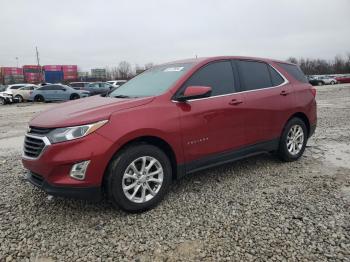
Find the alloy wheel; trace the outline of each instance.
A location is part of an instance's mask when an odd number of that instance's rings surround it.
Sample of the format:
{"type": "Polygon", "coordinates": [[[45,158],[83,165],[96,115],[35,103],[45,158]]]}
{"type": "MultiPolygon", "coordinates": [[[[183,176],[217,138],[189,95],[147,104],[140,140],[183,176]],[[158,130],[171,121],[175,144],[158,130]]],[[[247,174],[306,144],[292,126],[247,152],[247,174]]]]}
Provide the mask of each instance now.
{"type": "Polygon", "coordinates": [[[295,155],[299,154],[303,147],[304,139],[304,132],[301,126],[299,125],[293,125],[289,131],[287,135],[286,143],[288,151],[291,155],[295,155]]]}
{"type": "Polygon", "coordinates": [[[164,178],[163,168],[159,161],[155,158],[150,156],[143,156],[136,159],[129,164],[124,173],[122,180],[122,187],[124,194],[127,198],[129,200],[135,203],[143,203],[147,202],[156,196],[160,189],[163,183],[163,176],[164,178]]]}

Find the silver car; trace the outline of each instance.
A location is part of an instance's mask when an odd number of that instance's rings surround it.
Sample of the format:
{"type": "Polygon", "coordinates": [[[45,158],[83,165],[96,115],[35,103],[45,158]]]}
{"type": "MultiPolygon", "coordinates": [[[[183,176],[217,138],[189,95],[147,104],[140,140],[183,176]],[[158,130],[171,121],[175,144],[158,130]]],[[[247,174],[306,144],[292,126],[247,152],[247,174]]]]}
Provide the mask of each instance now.
{"type": "Polygon", "coordinates": [[[41,102],[52,101],[64,101],[73,100],[81,98],[87,97],[91,94],[89,93],[91,92],[82,90],[77,90],[69,86],[57,84],[54,84],[50,85],[46,85],[33,90],[29,98],[29,101],[41,102]]]}

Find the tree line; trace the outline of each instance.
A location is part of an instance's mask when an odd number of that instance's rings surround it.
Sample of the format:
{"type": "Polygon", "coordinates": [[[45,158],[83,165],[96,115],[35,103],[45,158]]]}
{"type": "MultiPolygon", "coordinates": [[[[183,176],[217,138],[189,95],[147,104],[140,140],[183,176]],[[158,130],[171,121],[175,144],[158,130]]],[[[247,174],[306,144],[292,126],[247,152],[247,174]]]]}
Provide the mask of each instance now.
{"type": "Polygon", "coordinates": [[[336,55],[333,60],[318,59],[302,58],[296,59],[298,58],[292,57],[288,58],[287,61],[294,63],[299,65],[303,72],[307,75],[312,75],[335,74],[350,74],[350,52],[346,56],[336,55]]]}
{"type": "MultiPolygon", "coordinates": [[[[350,52],[346,56],[336,55],[332,60],[305,58],[299,58],[291,57],[286,60],[288,61],[299,65],[303,72],[308,75],[338,74],[350,74],[350,52]]],[[[110,67],[106,67],[106,79],[129,79],[142,72],[150,68],[155,64],[151,63],[148,63],[143,66],[138,65],[132,66],[130,62],[125,61],[121,61],[118,66],[110,67]]]]}

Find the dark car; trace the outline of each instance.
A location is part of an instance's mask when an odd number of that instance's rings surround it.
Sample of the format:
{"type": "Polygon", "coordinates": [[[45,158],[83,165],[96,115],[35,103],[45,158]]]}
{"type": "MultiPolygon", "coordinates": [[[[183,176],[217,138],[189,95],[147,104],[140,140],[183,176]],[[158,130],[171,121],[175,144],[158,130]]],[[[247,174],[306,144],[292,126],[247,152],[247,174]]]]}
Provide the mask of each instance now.
{"type": "Polygon", "coordinates": [[[105,95],[112,90],[115,86],[109,83],[103,82],[92,82],[94,83],[90,83],[85,87],[82,89],[85,90],[89,91],[92,96],[95,95],[105,95]]]}
{"type": "Polygon", "coordinates": [[[310,84],[314,86],[321,86],[325,84],[322,80],[315,77],[309,76],[307,77],[310,84]]]}
{"type": "Polygon", "coordinates": [[[261,153],[276,153],[282,161],[295,161],[302,156],[309,138],[314,132],[317,123],[316,102],[316,89],[311,86],[297,65],[275,60],[258,58],[225,56],[221,57],[190,59],[155,66],[130,80],[104,97],[94,96],[82,100],[65,103],[38,114],[30,122],[24,143],[22,161],[25,167],[31,171],[27,179],[34,185],[52,195],[98,200],[106,195],[113,204],[127,211],[136,212],[147,210],[157,205],[168,191],[172,181],[193,172],[261,153]]]}
{"type": "Polygon", "coordinates": [[[68,84],[69,86],[73,87],[73,88],[78,90],[86,88],[91,83],[89,82],[72,82],[68,84]]]}

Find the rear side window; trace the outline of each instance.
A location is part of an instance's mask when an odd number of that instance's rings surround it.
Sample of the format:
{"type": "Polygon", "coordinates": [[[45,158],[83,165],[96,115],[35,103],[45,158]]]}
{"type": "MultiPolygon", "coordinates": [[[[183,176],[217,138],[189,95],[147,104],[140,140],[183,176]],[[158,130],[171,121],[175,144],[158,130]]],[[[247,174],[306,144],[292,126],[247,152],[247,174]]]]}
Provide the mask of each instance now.
{"type": "Polygon", "coordinates": [[[278,63],[278,65],[284,69],[290,75],[297,80],[304,83],[308,83],[308,81],[304,74],[301,70],[297,65],[281,63],[278,63]]]}
{"type": "Polygon", "coordinates": [[[234,93],[234,80],[232,68],[230,61],[222,61],[220,62],[214,62],[207,65],[195,72],[186,82],[181,91],[183,93],[186,87],[191,86],[207,86],[212,88],[211,96],[221,95],[225,94],[234,93]]]}
{"type": "Polygon", "coordinates": [[[270,69],[272,84],[273,82],[273,86],[277,86],[282,84],[284,81],[284,80],[281,76],[275,69],[270,66],[269,69],[270,69]]]}
{"type": "Polygon", "coordinates": [[[243,83],[245,90],[252,90],[261,89],[274,86],[273,85],[271,79],[269,70],[269,66],[266,63],[254,61],[237,61],[239,70],[240,77],[243,83]]]}

